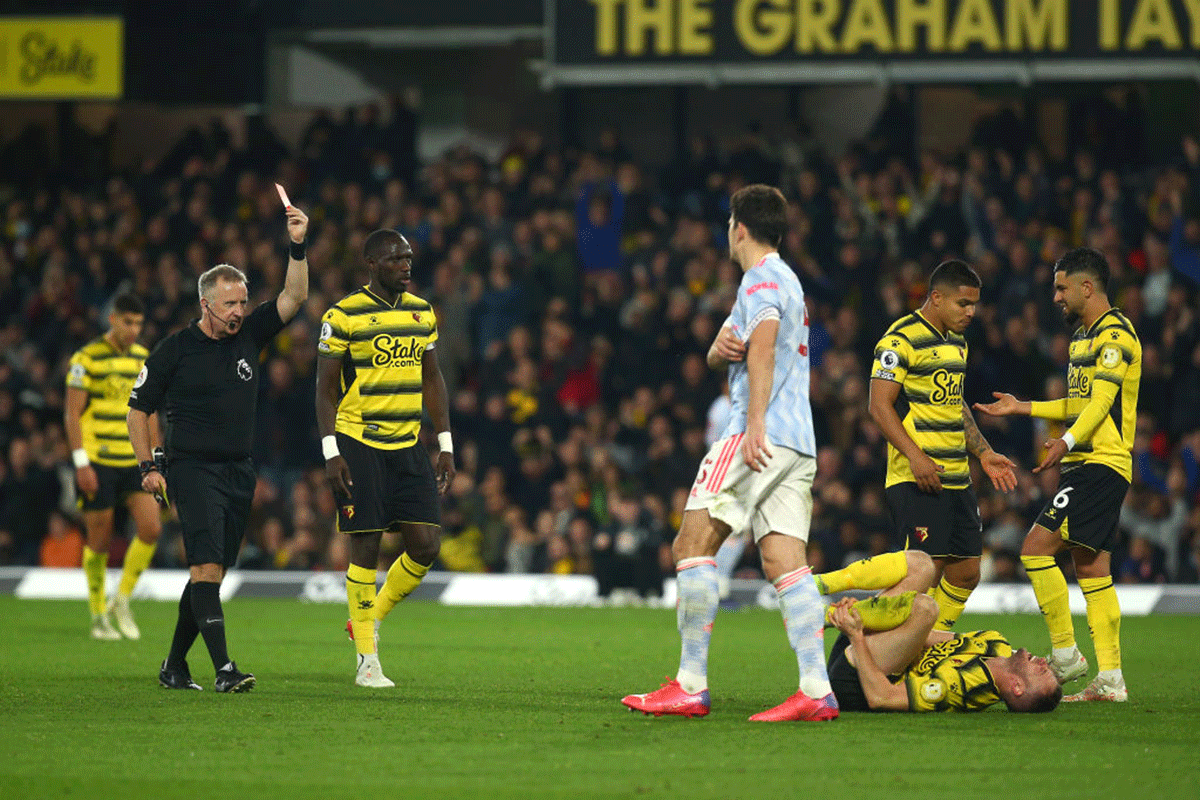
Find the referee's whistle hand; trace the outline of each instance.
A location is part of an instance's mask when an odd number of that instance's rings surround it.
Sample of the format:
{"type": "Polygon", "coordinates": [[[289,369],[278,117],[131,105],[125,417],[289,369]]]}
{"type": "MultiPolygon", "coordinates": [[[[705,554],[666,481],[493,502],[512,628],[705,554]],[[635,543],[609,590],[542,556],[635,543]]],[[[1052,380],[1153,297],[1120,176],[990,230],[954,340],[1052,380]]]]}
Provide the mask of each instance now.
{"type": "Polygon", "coordinates": [[[326,461],[326,476],[332,491],[337,498],[347,500],[351,498],[351,489],[353,485],[348,465],[344,457],[339,454],[326,461]]]}
{"type": "Polygon", "coordinates": [[[142,484],[143,490],[153,495],[158,496],[165,497],[166,491],[166,482],[162,475],[156,471],[150,471],[143,477],[142,484]]]}

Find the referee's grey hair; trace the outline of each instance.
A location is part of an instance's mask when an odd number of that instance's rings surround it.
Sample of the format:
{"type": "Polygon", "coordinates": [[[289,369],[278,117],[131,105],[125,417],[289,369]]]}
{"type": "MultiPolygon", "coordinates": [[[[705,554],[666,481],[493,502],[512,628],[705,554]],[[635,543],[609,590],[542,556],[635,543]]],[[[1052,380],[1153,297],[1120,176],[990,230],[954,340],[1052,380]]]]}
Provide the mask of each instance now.
{"type": "Polygon", "coordinates": [[[210,294],[220,280],[249,284],[246,275],[240,270],[228,264],[220,264],[202,273],[198,280],[198,291],[199,297],[211,300],[210,294]]]}

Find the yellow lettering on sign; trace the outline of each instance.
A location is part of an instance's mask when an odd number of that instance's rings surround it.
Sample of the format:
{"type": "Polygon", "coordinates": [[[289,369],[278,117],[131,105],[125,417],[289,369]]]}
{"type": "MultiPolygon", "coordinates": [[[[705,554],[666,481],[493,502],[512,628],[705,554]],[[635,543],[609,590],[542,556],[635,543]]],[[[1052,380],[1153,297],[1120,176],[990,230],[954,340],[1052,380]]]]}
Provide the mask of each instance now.
{"type": "Polygon", "coordinates": [[[1065,50],[1068,44],[1067,0],[1008,0],[1006,19],[1006,42],[1009,50],[1065,50]]]}
{"type": "Polygon", "coordinates": [[[618,49],[617,8],[622,4],[623,0],[589,0],[596,8],[596,15],[595,48],[598,55],[609,56],[615,55],[618,49]]]}
{"type": "Polygon", "coordinates": [[[787,9],[789,0],[739,0],[734,10],[734,26],[738,39],[749,52],[762,56],[776,54],[782,49],[791,35],[792,18],[787,9]]]}
{"type": "Polygon", "coordinates": [[[1126,49],[1132,51],[1144,49],[1149,42],[1159,41],[1165,49],[1179,49],[1182,43],[1169,0],[1141,0],[1135,8],[1126,39],[1126,49]]]}
{"type": "Polygon", "coordinates": [[[891,52],[893,48],[893,39],[888,19],[879,0],[856,0],[847,16],[842,35],[842,50],[846,52],[856,52],[868,44],[873,45],[876,50],[882,53],[891,52]]]}
{"type": "Polygon", "coordinates": [[[116,99],[123,95],[123,21],[119,18],[93,17],[0,17],[0,97],[64,99],[75,98],[116,99]]]}
{"type": "Polygon", "coordinates": [[[989,0],[963,0],[958,8],[951,26],[948,50],[953,51],[965,51],[973,42],[982,45],[986,50],[997,51],[1001,50],[1002,42],[998,25],[989,0]]]}
{"type": "Polygon", "coordinates": [[[822,50],[828,52],[837,52],[837,46],[832,29],[841,8],[831,0],[796,0],[795,48],[797,52],[806,53],[822,50]]]}
{"type": "Polygon", "coordinates": [[[672,51],[673,42],[672,27],[672,0],[626,0],[625,7],[626,53],[635,56],[646,53],[645,41],[647,34],[654,37],[654,52],[658,55],[669,55],[672,51]]]}
{"type": "Polygon", "coordinates": [[[679,53],[683,55],[709,55],[713,53],[714,47],[711,31],[712,17],[712,10],[709,6],[710,0],[680,0],[678,13],[679,53]]]}
{"type": "Polygon", "coordinates": [[[1119,48],[1119,27],[1120,23],[1119,16],[1118,0],[1100,0],[1099,17],[1099,46],[1105,50],[1115,50],[1119,48]]]}
{"type": "Polygon", "coordinates": [[[1200,48],[1200,0],[1184,0],[1186,9],[1190,18],[1190,45],[1191,49],[1196,49],[1200,48]]]}
{"type": "Polygon", "coordinates": [[[939,52],[945,49],[945,27],[946,15],[945,0],[896,0],[896,12],[895,35],[898,52],[913,52],[917,50],[917,41],[916,30],[920,25],[925,28],[926,49],[931,52],[939,52]]]}

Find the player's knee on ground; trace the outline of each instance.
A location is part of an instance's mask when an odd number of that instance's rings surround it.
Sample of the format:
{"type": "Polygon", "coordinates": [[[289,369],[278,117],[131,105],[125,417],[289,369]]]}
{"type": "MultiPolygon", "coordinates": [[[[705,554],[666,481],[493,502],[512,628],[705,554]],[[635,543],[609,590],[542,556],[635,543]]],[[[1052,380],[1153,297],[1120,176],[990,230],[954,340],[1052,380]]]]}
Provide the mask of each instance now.
{"type": "Polygon", "coordinates": [[[936,568],[932,559],[927,553],[917,550],[909,550],[905,551],[907,566],[907,577],[913,588],[919,592],[927,591],[934,583],[936,576],[936,568]]]}

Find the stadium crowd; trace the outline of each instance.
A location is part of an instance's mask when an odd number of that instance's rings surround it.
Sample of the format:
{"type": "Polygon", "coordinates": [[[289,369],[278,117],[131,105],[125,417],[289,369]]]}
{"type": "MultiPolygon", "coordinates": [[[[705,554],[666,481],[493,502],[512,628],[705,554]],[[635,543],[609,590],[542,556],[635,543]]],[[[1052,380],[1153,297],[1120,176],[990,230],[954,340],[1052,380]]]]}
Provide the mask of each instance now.
{"type": "MultiPolygon", "coordinates": [[[[871,348],[892,320],[921,305],[929,271],[946,256],[965,256],[983,277],[982,303],[972,328],[965,401],[988,401],[996,390],[1036,399],[1064,396],[1069,333],[1052,301],[1052,263],[1067,248],[1086,244],[1106,253],[1115,279],[1110,295],[1136,325],[1145,352],[1132,486],[1122,518],[1124,547],[1114,555],[1114,576],[1122,582],[1197,582],[1200,555],[1200,141],[1186,137],[1176,158],[1152,160],[1126,136],[1120,149],[1081,137],[1068,160],[1054,164],[1017,120],[983,119],[964,153],[915,152],[894,102],[866,141],[828,158],[804,131],[775,142],[754,128],[728,142],[697,135],[673,163],[652,172],[611,128],[587,148],[552,146],[538,131],[520,131],[494,162],[462,145],[425,164],[415,158],[416,117],[401,105],[316,114],[293,150],[253,118],[240,145],[221,125],[189,131],[165,157],[130,170],[109,168],[106,140],[79,135],[52,155],[43,132],[29,130],[3,148],[0,205],[0,563],[74,566],[82,546],[70,455],[62,427],[65,366],[73,351],[102,331],[109,301],[122,287],[134,290],[148,304],[144,340],[149,346],[197,316],[196,277],[217,262],[235,264],[249,274],[253,304],[276,294],[283,281],[284,218],[271,181],[279,181],[311,218],[308,252],[314,281],[307,306],[267,353],[257,415],[259,481],[241,568],[346,570],[346,541],[335,533],[336,505],[326,484],[314,420],[316,334],[327,307],[366,279],[359,253],[366,234],[383,226],[404,233],[416,251],[412,291],[435,306],[460,468],[444,506],[443,570],[596,574],[604,596],[616,585],[654,596],[673,569],[669,547],[706,442],[709,410],[723,393],[721,377],[707,370],[703,356],[732,304],[741,273],[728,260],[724,239],[730,193],[749,182],[778,184],[792,201],[784,255],[801,277],[810,304],[813,407],[820,445],[809,561],[817,571],[894,548],[883,492],[885,440],[866,411],[871,348]]],[[[1022,466],[1018,490],[1002,496],[976,474],[986,545],[984,580],[1022,581],[1017,551],[1058,476],[1029,474],[1050,431],[1039,420],[977,417],[988,439],[1022,466]]],[[[178,535],[168,521],[156,566],[183,565],[178,535]]],[[[741,574],[756,574],[752,546],[741,574]]]]}

